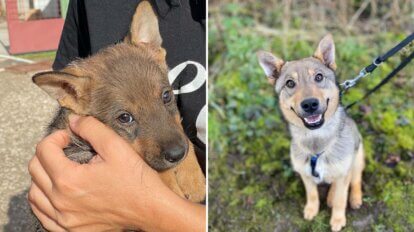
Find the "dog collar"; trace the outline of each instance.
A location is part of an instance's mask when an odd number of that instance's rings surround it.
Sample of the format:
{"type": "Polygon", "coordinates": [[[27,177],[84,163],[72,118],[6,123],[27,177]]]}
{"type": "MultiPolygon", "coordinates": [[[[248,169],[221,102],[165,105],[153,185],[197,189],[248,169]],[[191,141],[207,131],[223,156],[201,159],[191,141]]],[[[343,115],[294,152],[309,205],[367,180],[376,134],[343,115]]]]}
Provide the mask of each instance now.
{"type": "Polygon", "coordinates": [[[311,168],[311,172],[312,176],[316,177],[317,178],[319,177],[319,173],[318,172],[317,173],[315,169],[318,159],[323,152],[322,152],[311,156],[310,162],[311,168]]]}

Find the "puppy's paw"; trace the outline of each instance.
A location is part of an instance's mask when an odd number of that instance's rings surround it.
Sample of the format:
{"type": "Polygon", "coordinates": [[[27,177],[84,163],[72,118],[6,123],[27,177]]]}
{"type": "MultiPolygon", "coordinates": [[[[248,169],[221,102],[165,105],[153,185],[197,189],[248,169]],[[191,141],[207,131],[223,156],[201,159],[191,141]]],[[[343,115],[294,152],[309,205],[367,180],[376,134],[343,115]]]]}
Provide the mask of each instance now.
{"type": "Polygon", "coordinates": [[[305,208],[304,209],[304,219],[309,220],[311,220],[318,214],[319,208],[317,205],[313,204],[306,204],[305,208]]]}
{"type": "Polygon", "coordinates": [[[201,202],[205,200],[206,192],[206,182],[205,177],[199,165],[195,154],[191,144],[190,150],[185,160],[182,161],[176,168],[175,174],[178,185],[183,193],[185,198],[193,202],[201,202]]]}
{"type": "Polygon", "coordinates": [[[184,195],[184,198],[193,202],[199,203],[205,200],[206,192],[206,186],[205,188],[206,183],[201,178],[197,178],[197,179],[191,181],[191,184],[184,184],[180,181],[179,180],[179,184],[184,195]]]}
{"type": "Polygon", "coordinates": [[[361,195],[355,196],[357,195],[351,195],[350,199],[349,200],[350,205],[352,209],[359,209],[361,207],[362,203],[362,197],[361,195]]]}
{"type": "Polygon", "coordinates": [[[340,217],[334,218],[332,217],[330,221],[331,229],[332,231],[337,232],[341,230],[346,224],[346,217],[340,217]]]}

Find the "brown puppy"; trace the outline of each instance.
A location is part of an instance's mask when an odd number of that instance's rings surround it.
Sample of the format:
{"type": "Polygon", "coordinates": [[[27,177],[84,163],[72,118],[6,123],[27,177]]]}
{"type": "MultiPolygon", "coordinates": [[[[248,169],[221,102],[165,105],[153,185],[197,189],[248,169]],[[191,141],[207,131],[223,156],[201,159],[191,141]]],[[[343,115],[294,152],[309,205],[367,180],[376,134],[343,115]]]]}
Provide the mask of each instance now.
{"type": "MultiPolygon", "coordinates": [[[[172,89],[168,81],[168,69],[165,58],[166,52],[161,46],[162,40],[159,31],[157,18],[150,4],[146,1],[142,1],[138,6],[132,22],[130,32],[122,43],[106,48],[89,58],[73,62],[66,68],[60,71],[47,72],[36,74],[33,78],[34,83],[44,90],[58,101],[61,107],[55,118],[49,127],[49,134],[56,130],[68,128],[68,118],[69,114],[87,115],[95,117],[110,127],[131,144],[135,151],[153,168],[159,172],[162,179],[169,188],[182,197],[194,202],[202,202],[205,197],[205,178],[198,164],[192,144],[184,133],[172,89]]],[[[96,153],[88,143],[72,134],[72,143],[65,149],[65,153],[70,159],[82,163],[88,162],[96,153]]]]}
{"type": "Polygon", "coordinates": [[[316,185],[323,182],[331,184],[327,200],[328,206],[332,207],[331,227],[332,231],[340,231],[346,224],[345,214],[347,203],[349,185],[351,189],[349,202],[352,208],[359,208],[362,203],[361,179],[364,166],[364,156],[361,136],[354,121],[348,117],[339,102],[339,89],[336,83],[335,72],[336,67],[335,58],[335,46],[331,35],[327,35],[320,42],[317,49],[312,57],[286,62],[267,52],[258,52],[259,63],[268,77],[268,81],[274,88],[279,98],[279,105],[284,116],[288,122],[292,138],[291,144],[290,155],[294,170],[300,174],[306,190],[307,202],[304,211],[304,219],[311,220],[318,214],[320,202],[316,185]]]}

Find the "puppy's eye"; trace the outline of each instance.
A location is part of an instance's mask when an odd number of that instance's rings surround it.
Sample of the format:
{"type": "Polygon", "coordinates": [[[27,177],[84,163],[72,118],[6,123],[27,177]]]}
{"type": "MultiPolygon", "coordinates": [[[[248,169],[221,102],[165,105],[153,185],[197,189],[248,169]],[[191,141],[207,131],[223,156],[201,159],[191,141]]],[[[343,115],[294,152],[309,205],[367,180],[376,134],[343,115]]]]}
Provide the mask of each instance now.
{"type": "Polygon", "coordinates": [[[172,94],[171,90],[165,90],[162,94],[162,99],[165,105],[166,104],[168,103],[171,102],[172,98],[172,94]]]}
{"type": "Polygon", "coordinates": [[[126,124],[130,123],[134,121],[134,118],[130,115],[132,114],[127,113],[123,113],[116,119],[121,123],[126,124]]]}
{"type": "Polygon", "coordinates": [[[315,79],[316,82],[321,82],[323,79],[324,78],[322,74],[321,73],[317,73],[319,74],[316,74],[315,79]]]}
{"type": "Polygon", "coordinates": [[[295,83],[293,80],[289,80],[286,82],[286,86],[289,88],[294,88],[296,84],[295,83]]]}

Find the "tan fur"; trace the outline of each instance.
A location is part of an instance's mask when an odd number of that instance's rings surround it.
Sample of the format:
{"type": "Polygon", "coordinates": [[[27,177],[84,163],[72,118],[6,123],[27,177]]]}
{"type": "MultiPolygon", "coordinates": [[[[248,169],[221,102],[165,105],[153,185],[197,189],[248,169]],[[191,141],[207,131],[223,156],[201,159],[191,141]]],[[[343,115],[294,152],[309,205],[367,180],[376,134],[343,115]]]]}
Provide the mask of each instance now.
{"type": "Polygon", "coordinates": [[[302,122],[300,118],[291,110],[290,106],[292,105],[296,105],[298,101],[295,101],[295,99],[287,99],[286,101],[279,98],[279,105],[282,112],[285,118],[289,118],[291,124],[299,125],[303,123],[302,122]]]}
{"type": "Polygon", "coordinates": [[[362,143],[361,143],[355,158],[355,163],[351,171],[351,189],[350,196],[349,200],[351,208],[356,209],[360,208],[362,204],[362,175],[364,167],[365,167],[364,152],[362,143]]]}
{"type": "Polygon", "coordinates": [[[332,231],[338,231],[342,229],[346,224],[346,217],[345,212],[346,210],[348,193],[351,175],[349,173],[347,176],[343,176],[335,179],[333,183],[335,183],[335,187],[334,189],[332,201],[332,213],[330,223],[332,231]]]}
{"type": "Polygon", "coordinates": [[[332,208],[332,204],[335,191],[336,186],[334,181],[333,184],[332,182],[328,192],[327,199],[327,206],[331,208],[332,208]]]}
{"type": "Polygon", "coordinates": [[[325,90],[322,94],[324,100],[325,99],[329,98],[330,100],[329,105],[330,105],[325,113],[325,118],[328,120],[333,116],[335,112],[338,107],[339,103],[339,97],[335,97],[338,96],[339,96],[339,90],[337,89],[330,89],[326,91],[325,90]]]}
{"type": "Polygon", "coordinates": [[[204,176],[201,171],[197,161],[193,146],[190,142],[190,147],[186,159],[181,162],[178,166],[163,172],[160,172],[160,176],[164,183],[168,186],[175,192],[182,197],[194,202],[201,202],[205,197],[205,186],[206,184],[204,176]]]}
{"type": "Polygon", "coordinates": [[[162,39],[159,33],[159,29],[158,20],[156,20],[156,16],[152,8],[152,7],[148,1],[142,1],[138,6],[132,20],[130,32],[126,39],[130,40],[130,42],[134,44],[145,43],[150,43],[159,47],[161,47],[162,39]]]}
{"type": "Polygon", "coordinates": [[[71,108],[74,112],[80,115],[86,115],[88,112],[87,106],[90,99],[90,95],[80,93],[87,93],[90,89],[90,79],[86,77],[79,76],[71,73],[69,71],[74,71],[68,69],[69,72],[62,72],[62,75],[56,76],[56,72],[46,72],[42,74],[40,79],[37,74],[33,79],[34,83],[43,89],[59,102],[60,105],[67,108],[71,108]]]}
{"type": "Polygon", "coordinates": [[[308,69],[308,73],[310,76],[314,76],[315,74],[315,69],[308,69]]]}
{"type": "Polygon", "coordinates": [[[304,175],[301,175],[305,188],[306,192],[306,204],[304,210],[304,218],[307,220],[311,220],[318,214],[319,210],[319,205],[320,205],[318,192],[317,187],[317,186],[313,181],[312,179],[304,175]]]}

